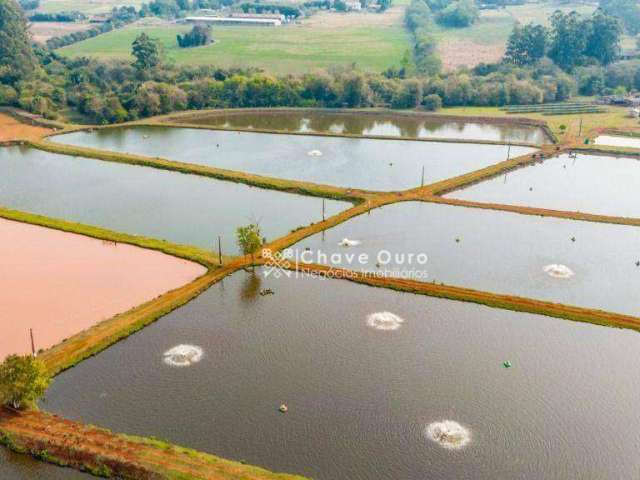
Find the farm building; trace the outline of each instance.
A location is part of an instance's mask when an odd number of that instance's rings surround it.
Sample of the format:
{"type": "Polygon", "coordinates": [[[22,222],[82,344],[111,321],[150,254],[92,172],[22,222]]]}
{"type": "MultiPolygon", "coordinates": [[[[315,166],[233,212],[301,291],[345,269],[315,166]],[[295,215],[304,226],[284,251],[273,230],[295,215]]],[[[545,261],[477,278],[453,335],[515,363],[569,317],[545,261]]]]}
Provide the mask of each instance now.
{"type": "Polygon", "coordinates": [[[189,23],[195,23],[215,25],[235,25],[262,26],[273,27],[282,25],[283,21],[279,18],[268,18],[253,16],[234,16],[223,17],[203,16],[186,17],[180,22],[189,23]]]}

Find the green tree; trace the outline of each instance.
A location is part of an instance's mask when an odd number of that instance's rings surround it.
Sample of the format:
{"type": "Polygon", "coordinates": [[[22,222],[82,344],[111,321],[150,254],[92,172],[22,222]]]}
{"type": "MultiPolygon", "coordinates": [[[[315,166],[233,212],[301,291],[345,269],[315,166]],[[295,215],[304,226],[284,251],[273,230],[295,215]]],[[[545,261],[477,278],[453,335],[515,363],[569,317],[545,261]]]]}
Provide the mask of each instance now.
{"type": "Polygon", "coordinates": [[[13,84],[30,76],[36,71],[38,63],[33,51],[27,30],[26,23],[22,10],[15,0],[0,0],[0,82],[9,84],[13,84]]]}
{"type": "Polygon", "coordinates": [[[237,243],[244,255],[251,255],[252,262],[254,262],[254,256],[256,251],[261,247],[262,243],[261,231],[258,224],[250,224],[243,227],[239,227],[237,230],[237,243]]]}
{"type": "Polygon", "coordinates": [[[371,101],[371,91],[363,74],[355,73],[346,77],[343,82],[343,101],[348,107],[352,108],[356,107],[369,106],[371,101]]]}
{"type": "Polygon", "coordinates": [[[505,61],[519,66],[533,65],[543,58],[546,52],[547,46],[548,33],[545,27],[541,25],[528,24],[523,27],[517,22],[508,40],[505,56],[505,61]]]}
{"type": "Polygon", "coordinates": [[[152,39],[145,33],[141,33],[134,41],[132,45],[132,54],[136,59],[133,64],[138,71],[145,71],[157,67],[161,62],[160,48],[158,43],[156,40],[152,39]]]}
{"type": "Polygon", "coordinates": [[[635,0],[600,0],[600,9],[605,13],[617,17],[622,23],[628,34],[635,35],[640,34],[640,4],[635,0]]]}
{"type": "Polygon", "coordinates": [[[51,381],[51,379],[46,367],[42,361],[32,356],[26,356],[10,355],[0,366],[0,400],[2,404],[17,409],[28,408],[34,406],[36,401],[44,395],[51,381]]]}
{"type": "Polygon", "coordinates": [[[415,79],[410,79],[403,82],[401,88],[393,98],[392,103],[392,108],[416,108],[421,104],[423,97],[423,87],[421,82],[415,79]]]}
{"type": "Polygon", "coordinates": [[[422,102],[422,104],[426,110],[431,111],[435,111],[439,110],[442,106],[442,101],[441,97],[437,94],[430,94],[425,96],[422,102]]]}
{"type": "Polygon", "coordinates": [[[618,19],[612,16],[607,15],[598,9],[589,20],[590,26],[588,29],[589,35],[586,42],[585,55],[597,59],[601,64],[606,65],[613,62],[616,58],[620,49],[620,42],[622,31],[622,27],[618,19]]]}
{"type": "Polygon", "coordinates": [[[210,26],[204,25],[194,25],[191,31],[182,35],[178,34],[177,37],[177,41],[180,48],[187,48],[207,45],[212,42],[211,30],[210,26]]]}
{"type": "Polygon", "coordinates": [[[567,71],[571,71],[576,66],[580,64],[590,33],[589,29],[590,25],[586,25],[580,18],[579,14],[573,11],[566,15],[562,11],[557,11],[552,14],[550,18],[552,29],[552,38],[548,56],[561,68],[567,71]]]}
{"type": "Polygon", "coordinates": [[[437,22],[445,26],[459,28],[467,27],[473,24],[479,17],[479,11],[473,0],[455,0],[437,14],[437,22]]]}

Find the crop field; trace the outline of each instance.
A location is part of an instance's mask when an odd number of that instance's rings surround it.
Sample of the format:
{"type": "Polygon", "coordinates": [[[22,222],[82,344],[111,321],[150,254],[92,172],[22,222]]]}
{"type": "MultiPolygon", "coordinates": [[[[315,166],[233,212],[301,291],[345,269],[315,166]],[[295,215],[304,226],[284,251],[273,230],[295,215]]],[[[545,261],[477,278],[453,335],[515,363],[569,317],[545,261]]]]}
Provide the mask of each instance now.
{"type": "Polygon", "coordinates": [[[363,70],[378,72],[392,66],[397,66],[405,51],[410,48],[409,37],[402,24],[402,8],[397,6],[384,14],[356,13],[350,14],[320,13],[299,24],[274,28],[256,27],[219,27],[213,29],[214,43],[205,47],[180,49],[176,41],[176,34],[186,32],[190,27],[171,24],[160,26],[136,25],[93,38],[61,49],[60,53],[67,56],[83,56],[125,59],[129,58],[132,42],[139,33],[145,32],[162,43],[167,59],[178,64],[198,65],[211,64],[222,67],[257,67],[276,74],[304,73],[317,69],[340,65],[349,66],[354,63],[363,70]]]}
{"type": "Polygon", "coordinates": [[[516,21],[525,24],[530,22],[548,24],[548,17],[556,10],[567,12],[574,10],[582,14],[588,15],[594,10],[593,6],[575,3],[558,4],[552,3],[518,5],[499,10],[482,10],[480,20],[470,27],[458,29],[436,27],[435,34],[438,40],[438,51],[442,59],[445,69],[454,69],[460,66],[473,66],[479,63],[496,62],[503,56],[507,39],[516,21]]]}
{"type": "Polygon", "coordinates": [[[88,30],[96,25],[90,23],[70,22],[34,22],[29,25],[29,30],[35,42],[43,44],[51,38],[58,37],[81,31],[88,30]]]}

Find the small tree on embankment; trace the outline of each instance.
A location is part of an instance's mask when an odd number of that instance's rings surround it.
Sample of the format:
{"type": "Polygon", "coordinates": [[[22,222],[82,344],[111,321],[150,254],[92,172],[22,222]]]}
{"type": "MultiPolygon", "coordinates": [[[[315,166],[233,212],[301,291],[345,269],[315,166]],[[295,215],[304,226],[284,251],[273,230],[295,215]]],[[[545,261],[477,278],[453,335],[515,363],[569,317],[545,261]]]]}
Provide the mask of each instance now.
{"type": "Polygon", "coordinates": [[[237,230],[237,243],[244,255],[251,255],[252,263],[254,263],[255,259],[254,257],[255,253],[262,245],[262,241],[260,228],[258,224],[250,224],[243,227],[239,227],[237,230]]]}
{"type": "Polygon", "coordinates": [[[17,409],[25,409],[35,407],[37,400],[43,397],[51,381],[51,378],[44,363],[40,360],[32,356],[26,356],[10,355],[0,366],[0,402],[3,406],[7,406],[17,409]]]}

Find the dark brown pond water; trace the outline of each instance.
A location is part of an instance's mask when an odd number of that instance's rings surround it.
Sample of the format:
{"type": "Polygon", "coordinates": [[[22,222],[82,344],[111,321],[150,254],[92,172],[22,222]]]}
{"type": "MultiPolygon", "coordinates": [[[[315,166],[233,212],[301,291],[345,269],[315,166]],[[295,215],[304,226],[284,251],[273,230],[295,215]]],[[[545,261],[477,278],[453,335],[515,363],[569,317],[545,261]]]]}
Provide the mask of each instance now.
{"type": "MultiPolygon", "coordinates": [[[[236,227],[259,221],[264,236],[271,240],[284,235],[294,228],[322,220],[322,199],[257,188],[194,175],[189,175],[157,169],[52,154],[33,149],[12,147],[0,149],[0,206],[107,228],[117,231],[216,249],[218,235],[222,236],[224,254],[236,252],[236,227]]],[[[349,203],[326,200],[326,212],[328,216],[350,207],[349,203]]]]}
{"type": "Polygon", "coordinates": [[[480,169],[505,160],[508,154],[513,157],[533,152],[534,148],[486,145],[322,137],[153,127],[135,127],[123,129],[110,129],[91,132],[79,132],[55,137],[54,141],[87,147],[145,155],[245,172],[278,178],[347,187],[384,191],[403,190],[421,186],[423,166],[425,183],[431,183],[480,169]]]}
{"type": "Polygon", "coordinates": [[[28,456],[15,454],[0,446],[0,479],[6,480],[89,480],[95,477],[73,470],[59,467],[35,460],[28,456]]]}
{"type": "Polygon", "coordinates": [[[640,160],[632,158],[580,154],[573,158],[568,155],[562,155],[531,166],[526,167],[446,195],[447,197],[486,202],[528,206],[561,210],[629,217],[640,217],[640,204],[638,197],[640,182],[640,160]]]}
{"type": "Polygon", "coordinates": [[[351,220],[325,232],[302,241],[295,247],[305,259],[363,270],[400,274],[429,282],[433,281],[497,293],[510,294],[640,316],[640,268],[636,264],[640,259],[640,228],[524,215],[512,213],[416,202],[388,205],[351,220]],[[350,247],[340,246],[344,238],[361,243],[350,247]],[[417,254],[427,254],[427,265],[418,264],[417,254]],[[357,261],[360,254],[367,254],[367,262],[357,261]],[[417,257],[411,262],[407,254],[412,254],[417,257]]]}
{"type": "Polygon", "coordinates": [[[279,130],[293,132],[334,133],[361,135],[397,136],[419,138],[447,138],[471,140],[486,140],[510,142],[544,143],[549,141],[540,127],[444,120],[426,116],[403,116],[390,113],[375,114],[323,112],[283,112],[273,111],[256,113],[245,112],[204,114],[178,119],[182,122],[226,128],[251,128],[267,130],[279,130]]]}
{"type": "Polygon", "coordinates": [[[57,377],[44,407],[68,417],[130,433],[150,435],[279,471],[302,473],[317,480],[448,479],[582,478],[587,479],[635,478],[640,467],[640,417],[636,411],[640,396],[640,335],[632,331],[607,328],[373,288],[337,280],[253,277],[242,271],[224,280],[190,303],[124,341],[57,377]],[[462,449],[445,449],[425,434],[428,425],[445,420],[456,421],[470,432],[470,441],[462,449]],[[180,343],[202,347],[202,359],[188,367],[171,367],[164,362],[164,353],[180,343]],[[387,311],[405,320],[397,330],[379,331],[368,326],[368,315],[387,311]],[[259,296],[260,289],[272,288],[275,295],[259,296]],[[281,403],[288,404],[288,414],[277,412],[281,403]],[[512,369],[501,366],[510,359],[512,369]]]}

